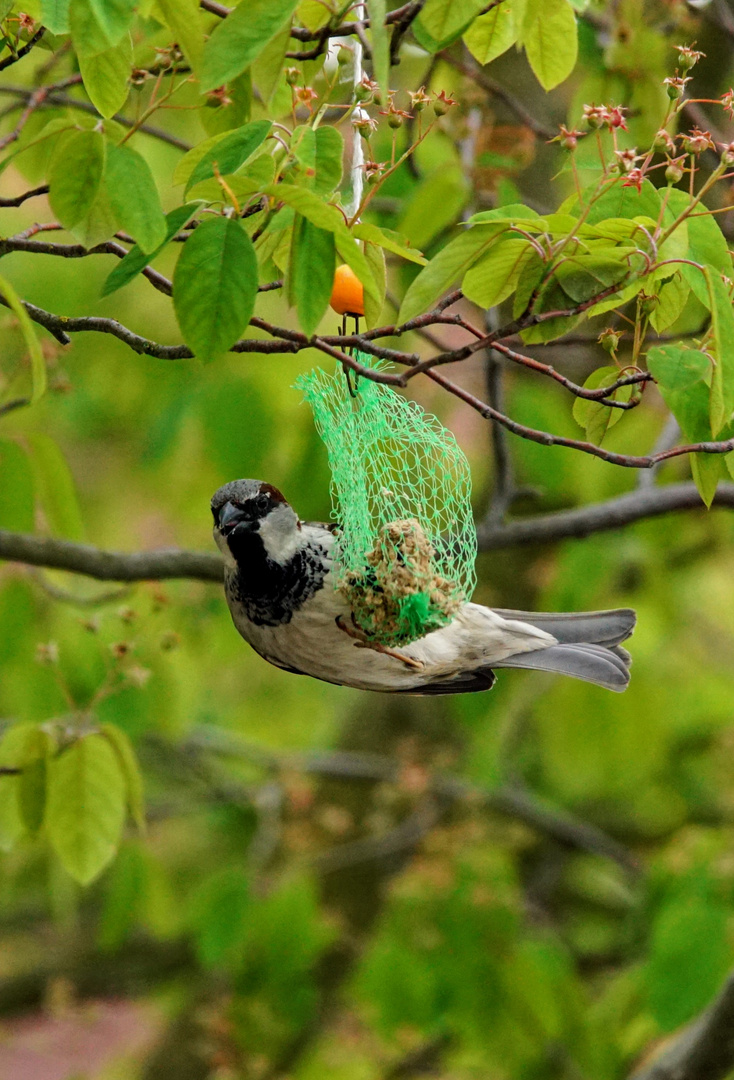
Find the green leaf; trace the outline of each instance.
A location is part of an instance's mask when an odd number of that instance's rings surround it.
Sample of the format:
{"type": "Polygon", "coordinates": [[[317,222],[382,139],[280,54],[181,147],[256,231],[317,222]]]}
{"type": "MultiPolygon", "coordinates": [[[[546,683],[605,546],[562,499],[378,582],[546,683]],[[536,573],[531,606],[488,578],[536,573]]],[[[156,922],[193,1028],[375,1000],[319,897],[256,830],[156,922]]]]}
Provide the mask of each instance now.
{"type": "Polygon", "coordinates": [[[111,204],[104,181],[97,197],[86,215],[70,230],[79,243],[88,249],[110,239],[120,226],[111,204]]]}
{"type": "MultiPolygon", "coordinates": [[[[597,185],[593,185],[582,193],[581,204],[589,207],[585,222],[589,225],[597,224],[603,230],[611,224],[605,219],[631,219],[646,217],[654,224],[659,219],[662,209],[660,194],[648,180],[644,180],[640,192],[633,186],[624,187],[624,178],[620,177],[615,179],[599,197],[592,204],[591,199],[597,194],[597,185]]],[[[573,199],[572,204],[578,205],[578,200],[573,199]]]]}
{"type": "Polygon", "coordinates": [[[127,796],[127,805],[131,816],[140,832],[145,832],[146,827],[145,814],[145,804],[142,775],[135,751],[127,734],[117,725],[105,723],[101,725],[100,730],[102,734],[110,743],[117,757],[125,779],[127,796]]]}
{"type": "Polygon", "coordinates": [[[412,282],[403,300],[398,317],[398,322],[402,323],[427,310],[483,256],[501,233],[507,231],[510,223],[501,221],[483,225],[476,225],[463,231],[434,257],[412,282]]]}
{"type": "Polygon", "coordinates": [[[132,42],[129,35],[125,35],[117,45],[100,53],[88,56],[79,56],[79,66],[85,88],[92,102],[103,117],[110,118],[124,106],[129,92],[129,82],[133,58],[132,42]]]}
{"type": "Polygon", "coordinates": [[[457,220],[466,201],[469,190],[468,181],[459,167],[454,164],[435,169],[415,187],[397,224],[400,231],[418,248],[425,249],[432,240],[457,220]],[[427,206],[431,212],[426,212],[427,206]]]}
{"type": "Polygon", "coordinates": [[[692,476],[702,500],[707,508],[711,507],[719,480],[723,478],[725,464],[723,460],[724,455],[716,454],[696,453],[689,455],[692,476]]]}
{"type": "Polygon", "coordinates": [[[486,65],[509,49],[517,39],[518,34],[511,2],[506,1],[475,20],[463,36],[463,40],[469,51],[481,65],[486,65]]]}
{"type": "MultiPolygon", "coordinates": [[[[712,266],[722,274],[732,275],[732,261],[728,251],[728,244],[720,229],[715,216],[705,212],[705,208],[700,204],[686,220],[688,235],[688,249],[684,256],[700,264],[712,266]]],[[[684,262],[679,269],[697,298],[708,308],[710,303],[708,286],[700,270],[684,262]]],[[[674,218],[678,216],[690,205],[691,200],[688,192],[673,188],[668,191],[667,206],[674,218]]]]}
{"type": "MultiPolygon", "coordinates": [[[[497,207],[491,210],[478,212],[467,219],[466,225],[484,224],[497,221],[513,224],[518,219],[523,228],[539,231],[545,228],[547,219],[541,218],[535,210],[523,204],[516,203],[497,207]]],[[[575,224],[575,219],[569,218],[571,225],[575,224]]]]}
{"type": "Polygon", "coordinates": [[[422,253],[412,248],[409,241],[401,234],[393,230],[383,228],[371,223],[356,223],[352,229],[353,235],[359,239],[375,244],[390,252],[422,266],[428,265],[422,253]]]}
{"type": "Polygon", "coordinates": [[[729,420],[734,410],[734,313],[729,289],[725,286],[718,271],[706,266],[704,274],[710,298],[711,326],[713,341],[712,349],[715,359],[711,388],[711,401],[710,412],[712,433],[715,439],[721,430],[729,420]]]}
{"type": "Polygon", "coordinates": [[[67,229],[72,229],[88,215],[99,193],[105,170],[105,141],[101,132],[94,130],[75,132],[57,148],[51,163],[49,177],[50,190],[49,199],[52,208],[60,223],[67,229]]]}
{"type": "Polygon", "coordinates": [[[22,302],[9,282],[0,276],[0,293],[4,298],[16,317],[25,343],[29,353],[31,369],[32,390],[31,395],[31,404],[36,402],[45,394],[47,387],[47,369],[34,327],[22,302]]]}
{"type": "Polygon", "coordinates": [[[254,311],[258,285],[257,258],[251,241],[239,220],[223,217],[216,217],[201,224],[184,245],[175,269],[173,281],[174,307],[184,339],[196,356],[203,360],[211,360],[227,351],[245,330],[254,311]]]}
{"type": "Polygon", "coordinates": [[[334,234],[313,225],[301,215],[296,215],[291,246],[290,263],[288,278],[289,302],[296,307],[301,328],[309,336],[314,333],[328,306],[333,286],[336,257],[334,234]]]}
{"type": "Polygon", "coordinates": [[[413,24],[413,31],[420,44],[429,51],[434,53],[446,47],[464,32],[472,21],[487,4],[482,0],[427,0],[418,17],[413,24]]]}
{"type": "Polygon", "coordinates": [[[117,45],[131,25],[137,0],[71,0],[69,11],[69,23],[75,50],[79,56],[86,57],[101,53],[117,45]]]}
{"type": "Polygon", "coordinates": [[[0,439],[0,528],[20,532],[33,532],[35,528],[34,517],[34,479],[30,463],[24,449],[15,441],[10,439],[0,439]]]}
{"type": "Polygon", "coordinates": [[[281,31],[273,37],[253,64],[251,69],[253,80],[259,92],[264,105],[269,106],[281,82],[285,60],[285,53],[290,47],[290,25],[288,21],[281,31]]]}
{"type": "Polygon", "coordinates": [[[268,44],[290,19],[299,0],[247,0],[246,4],[235,7],[227,17],[217,25],[204,47],[200,76],[202,92],[207,92],[230,81],[253,63],[268,44]]]}
{"type": "Polygon", "coordinates": [[[200,203],[187,203],[169,212],[166,216],[166,234],[164,242],[154,251],[147,255],[136,243],[109,274],[103,286],[101,295],[106,296],[133,280],[167,245],[171,240],[178,233],[200,208],[200,203]]]}
{"type": "Polygon", "coordinates": [[[185,190],[185,196],[193,185],[214,176],[216,166],[221,177],[236,172],[254,153],[266,139],[272,127],[272,121],[254,121],[226,134],[214,143],[195,164],[188,178],[185,190]]]}
{"type": "Polygon", "coordinates": [[[647,354],[647,364],[666,403],[678,421],[688,442],[706,441],[711,439],[710,407],[710,393],[713,366],[711,358],[698,350],[671,345],[664,345],[651,348],[647,354]]]}
{"type": "Polygon", "coordinates": [[[390,49],[389,32],[385,24],[385,18],[387,9],[386,0],[367,0],[367,10],[370,21],[370,34],[372,49],[372,73],[379,86],[383,100],[387,100],[387,95],[389,88],[390,66],[390,49]]]}
{"type": "Polygon", "coordinates": [[[645,970],[649,1005],[655,1019],[664,1032],[672,1031],[693,1018],[713,999],[726,973],[729,957],[728,924],[728,906],[720,896],[717,884],[709,879],[709,875],[698,868],[684,877],[678,888],[665,901],[654,920],[649,947],[649,959],[645,970]]]}
{"type": "MultiPolygon", "coordinates": [[[[276,160],[268,153],[262,153],[257,155],[237,172],[223,177],[229,189],[236,198],[248,199],[251,195],[262,192],[275,182],[276,160]]],[[[207,202],[220,202],[224,200],[225,194],[222,187],[216,179],[211,178],[195,185],[189,191],[189,197],[193,200],[203,200],[207,202]]],[[[262,223],[254,214],[244,219],[244,225],[249,231],[262,223]]]]}
{"type": "MultiPolygon", "coordinates": [[[[615,409],[595,401],[578,397],[574,399],[573,412],[574,419],[585,431],[588,440],[600,446],[606,431],[620,421],[624,410],[615,409]]],[[[604,386],[613,384],[620,377],[621,371],[616,366],[604,366],[592,373],[583,384],[584,388],[596,390],[604,386]]],[[[632,385],[621,387],[613,393],[612,400],[629,401],[632,395],[632,385]]]]}
{"type": "Polygon", "coordinates": [[[373,293],[365,290],[365,320],[369,327],[379,325],[381,315],[385,300],[387,283],[386,261],[383,248],[372,242],[364,241],[364,254],[377,286],[379,301],[377,301],[373,293]]]}
{"type": "Polygon", "coordinates": [[[245,939],[247,931],[252,902],[247,879],[241,869],[234,867],[226,867],[207,877],[195,892],[191,901],[190,919],[196,935],[197,949],[201,963],[209,967],[219,965],[232,957],[245,939]]]}
{"type": "Polygon", "coordinates": [[[495,306],[508,297],[515,289],[522,267],[524,259],[531,247],[528,241],[519,237],[501,237],[489,249],[488,253],[466,272],[462,282],[462,290],[467,298],[481,307],[488,308],[495,306]]]}
{"type": "Polygon", "coordinates": [[[204,46],[204,36],[198,0],[157,0],[158,5],[167,23],[195,73],[198,73],[204,46]]]}
{"type": "Polygon", "coordinates": [[[31,452],[30,456],[39,502],[52,534],[67,539],[79,541],[84,538],[84,529],[74,481],[64,455],[55,440],[44,432],[32,432],[25,436],[31,452]]]}
{"type": "Polygon", "coordinates": [[[330,195],[341,183],[344,152],[344,146],[343,139],[339,131],[334,127],[326,125],[318,127],[315,131],[315,175],[314,190],[321,194],[330,195]]]}
{"type": "Polygon", "coordinates": [[[225,131],[214,135],[195,146],[180,159],[174,170],[172,181],[173,185],[186,184],[198,162],[207,154],[209,150],[228,136],[231,132],[225,131]]]}
{"type": "Polygon", "coordinates": [[[568,0],[528,0],[522,30],[522,42],[532,69],[544,89],[550,90],[566,79],[571,74],[576,62],[578,46],[576,17],[568,0]]]}
{"type": "Polygon", "coordinates": [[[327,203],[314,192],[302,186],[291,184],[282,183],[268,186],[263,192],[284,203],[309,220],[313,225],[334,232],[347,232],[343,214],[334,206],[327,203]]]}
{"type": "Polygon", "coordinates": [[[69,10],[70,0],[41,0],[41,20],[43,24],[52,34],[59,35],[69,33],[69,10]]]}
{"type": "MultiPolygon", "coordinates": [[[[24,824],[20,814],[19,797],[20,777],[15,775],[0,776],[0,851],[9,852],[24,832],[24,824]]],[[[20,768],[22,755],[29,733],[36,726],[29,724],[13,724],[4,732],[0,746],[0,766],[8,768],[20,768]]]]}
{"type": "Polygon", "coordinates": [[[657,333],[662,333],[675,323],[684,309],[691,291],[688,283],[678,271],[671,279],[663,284],[658,294],[659,303],[650,316],[650,322],[657,333]]]}
{"type": "Polygon", "coordinates": [[[40,145],[49,139],[75,130],[75,123],[66,116],[61,117],[57,116],[46,123],[41,132],[36,138],[30,139],[12,153],[7,153],[0,162],[0,175],[20,155],[26,151],[40,145]]]}
{"type": "Polygon", "coordinates": [[[138,152],[125,145],[109,147],[107,155],[106,176],[108,196],[114,213],[121,227],[133,236],[142,250],[148,252],[158,249],[166,237],[166,219],[163,213],[155,181],[147,162],[138,152]]]}
{"type": "Polygon", "coordinates": [[[48,773],[48,791],[46,826],[49,839],[65,868],[74,879],[83,885],[89,884],[113,858],[119,844],[125,819],[126,799],[126,781],[117,754],[105,736],[95,733],[79,737],[50,762],[48,773]]]}
{"type": "Polygon", "coordinates": [[[560,284],[565,294],[577,303],[582,303],[592,298],[610,286],[619,284],[630,275],[629,267],[620,256],[596,250],[593,254],[580,254],[566,257],[554,268],[553,276],[560,284]]]}
{"type": "Polygon", "coordinates": [[[40,727],[33,725],[27,732],[25,742],[20,751],[18,763],[22,771],[20,775],[18,787],[18,802],[21,819],[27,831],[31,834],[37,833],[42,827],[46,811],[48,764],[54,746],[48,734],[40,727]]]}

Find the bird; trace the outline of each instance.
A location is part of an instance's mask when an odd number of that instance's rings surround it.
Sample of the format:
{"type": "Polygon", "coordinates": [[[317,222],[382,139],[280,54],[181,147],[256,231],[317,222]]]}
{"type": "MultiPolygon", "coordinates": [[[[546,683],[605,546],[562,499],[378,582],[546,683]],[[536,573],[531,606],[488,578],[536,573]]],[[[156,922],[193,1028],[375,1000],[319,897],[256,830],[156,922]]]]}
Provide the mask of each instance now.
{"type": "Polygon", "coordinates": [[[260,656],[278,668],[338,685],[379,692],[435,695],[485,691],[494,685],[496,668],[525,668],[568,675],[617,692],[627,689],[631,656],[621,645],[632,633],[636,619],[635,611],[626,608],[582,613],[537,613],[491,608],[467,601],[461,605],[451,622],[406,645],[390,649],[369,640],[356,628],[346,596],[335,586],[339,575],[334,546],[338,525],[302,521],[280,491],[268,483],[253,479],[238,479],[219,488],[211,499],[214,539],[223,557],[225,595],[235,628],[260,656]]]}

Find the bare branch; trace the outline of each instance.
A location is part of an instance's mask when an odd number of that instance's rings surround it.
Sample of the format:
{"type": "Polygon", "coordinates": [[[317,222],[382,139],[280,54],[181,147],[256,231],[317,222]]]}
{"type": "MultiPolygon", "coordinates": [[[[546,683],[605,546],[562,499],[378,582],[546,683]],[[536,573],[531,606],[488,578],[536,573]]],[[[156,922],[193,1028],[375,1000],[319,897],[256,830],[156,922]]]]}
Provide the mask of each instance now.
{"type": "MultiPolygon", "coordinates": [[[[488,521],[478,527],[479,549],[485,551],[533,543],[538,544],[549,543],[568,538],[581,538],[594,533],[618,529],[637,521],[683,510],[704,510],[703,503],[694,483],[688,482],[638,489],[606,501],[573,509],[519,519],[503,524],[495,524],[488,521]]],[[[712,506],[719,508],[734,508],[734,483],[721,483],[717,489],[712,506]]]]}
{"type": "Polygon", "coordinates": [[[27,200],[34,197],[49,193],[49,185],[42,185],[13,198],[0,198],[0,208],[19,207],[27,200]]]}
{"type": "Polygon", "coordinates": [[[633,408],[639,403],[639,397],[630,401],[616,401],[609,396],[623,386],[641,384],[652,381],[652,375],[646,371],[638,371],[628,375],[622,376],[609,385],[595,389],[590,389],[580,386],[560,373],[551,365],[547,365],[498,342],[494,342],[493,348],[512,361],[553,379],[577,397],[598,402],[607,406],[625,410],[633,408]]]}
{"type": "MultiPolygon", "coordinates": [[[[220,582],[222,577],[222,562],[218,554],[174,549],[131,553],[111,552],[74,542],[0,530],[0,559],[74,572],[100,580],[129,581],[181,578],[220,582]]],[[[484,551],[530,543],[550,543],[561,539],[582,537],[598,532],[617,529],[634,522],[681,510],[704,509],[694,483],[680,483],[649,489],[639,489],[598,504],[513,521],[503,525],[479,525],[479,546],[484,551]]],[[[714,508],[734,508],[734,483],[719,484],[713,503],[714,508]]]]}
{"type": "Polygon", "coordinates": [[[222,582],[223,564],[219,554],[168,549],[146,552],[125,553],[104,551],[92,546],[63,540],[0,530],[0,559],[73,572],[106,581],[134,581],[188,578],[206,581],[222,582]]]}
{"type": "MultiPolygon", "coordinates": [[[[77,74],[59,83],[41,87],[36,92],[21,86],[0,86],[0,93],[16,97],[26,102],[26,109],[33,99],[33,111],[38,108],[57,107],[70,108],[96,116],[102,116],[92,103],[58,92],[58,87],[74,85],[81,82],[81,76],[77,74]],[[33,97],[38,94],[38,101],[33,97]]],[[[166,131],[152,125],[142,124],[137,130],[186,152],[191,149],[191,145],[166,131]]],[[[132,128],[135,122],[120,114],[116,114],[113,119],[123,127],[132,128]]],[[[29,117],[22,118],[23,125],[29,117]]],[[[10,133],[16,139],[18,134],[10,133]]],[[[6,141],[14,141],[6,136],[6,141]]],[[[5,145],[4,141],[0,146],[5,145]]]]}
{"type": "Polygon", "coordinates": [[[30,398],[21,397],[19,398],[12,399],[4,403],[0,404],[0,417],[1,417],[17,409],[30,405],[30,398]]]}
{"type": "Polygon", "coordinates": [[[580,451],[608,462],[628,468],[641,469],[653,468],[659,462],[690,453],[707,453],[724,454],[734,450],[734,438],[718,442],[714,441],[683,445],[664,451],[645,456],[627,455],[605,450],[595,444],[552,434],[528,427],[501,413],[477,397],[433,370],[428,370],[428,376],[454,396],[468,404],[484,417],[492,420],[519,436],[545,446],[563,446],[580,451]]]}
{"type": "Polygon", "coordinates": [[[734,1067],[734,973],[727,979],[717,999],[700,1017],[685,1029],[681,1035],[651,1063],[634,1072],[629,1080],[723,1080],[734,1067]]]}

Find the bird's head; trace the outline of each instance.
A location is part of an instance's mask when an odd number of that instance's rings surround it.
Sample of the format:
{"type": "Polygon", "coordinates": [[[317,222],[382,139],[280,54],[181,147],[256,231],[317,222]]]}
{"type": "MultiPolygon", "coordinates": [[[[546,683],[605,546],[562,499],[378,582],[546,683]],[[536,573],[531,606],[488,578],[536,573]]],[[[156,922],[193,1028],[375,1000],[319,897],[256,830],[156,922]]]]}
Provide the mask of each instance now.
{"type": "Polygon", "coordinates": [[[280,491],[271,485],[257,480],[242,479],[233,481],[219,488],[212,498],[211,506],[214,522],[214,539],[229,565],[254,561],[265,556],[274,563],[285,565],[298,550],[301,540],[299,519],[280,491]]]}

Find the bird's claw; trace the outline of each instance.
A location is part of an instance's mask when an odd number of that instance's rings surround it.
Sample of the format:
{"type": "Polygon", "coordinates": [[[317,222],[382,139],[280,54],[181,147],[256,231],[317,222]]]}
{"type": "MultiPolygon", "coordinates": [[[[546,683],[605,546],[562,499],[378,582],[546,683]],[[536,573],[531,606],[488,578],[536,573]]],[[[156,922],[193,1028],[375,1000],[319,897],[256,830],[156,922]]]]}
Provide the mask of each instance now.
{"type": "Polygon", "coordinates": [[[396,650],[370,640],[356,626],[348,627],[340,614],[335,620],[339,629],[355,640],[355,646],[372,650],[399,660],[412,669],[423,670],[423,663],[396,650]]]}

